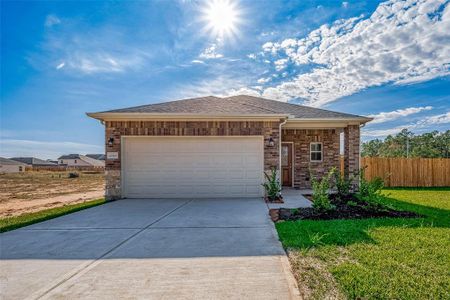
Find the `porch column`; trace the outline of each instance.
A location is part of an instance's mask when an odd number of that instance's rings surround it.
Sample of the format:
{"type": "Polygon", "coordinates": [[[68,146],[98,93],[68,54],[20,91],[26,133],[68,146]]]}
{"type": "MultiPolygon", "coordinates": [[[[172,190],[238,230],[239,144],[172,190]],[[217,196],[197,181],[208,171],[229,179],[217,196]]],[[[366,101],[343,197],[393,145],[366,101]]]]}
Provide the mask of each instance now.
{"type": "MultiPolygon", "coordinates": [[[[351,175],[355,174],[359,169],[360,153],[360,129],[359,125],[350,125],[344,128],[344,173],[347,178],[351,175]]],[[[359,183],[355,179],[355,184],[359,183]]]]}

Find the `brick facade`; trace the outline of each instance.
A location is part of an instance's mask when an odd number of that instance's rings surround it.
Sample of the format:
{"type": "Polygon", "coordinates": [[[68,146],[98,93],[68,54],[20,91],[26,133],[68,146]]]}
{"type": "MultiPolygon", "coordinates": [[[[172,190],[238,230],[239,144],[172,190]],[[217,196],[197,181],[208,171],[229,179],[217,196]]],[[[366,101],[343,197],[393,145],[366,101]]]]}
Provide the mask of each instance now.
{"type": "Polygon", "coordinates": [[[339,168],[339,157],[340,135],[341,129],[316,129],[312,130],[300,129],[282,129],[282,142],[294,142],[293,153],[293,159],[294,175],[293,179],[294,183],[294,187],[303,189],[307,188],[311,188],[310,171],[316,176],[321,177],[333,167],[339,168]],[[323,156],[321,162],[310,162],[310,142],[321,142],[323,149],[323,156]]]}
{"type": "Polygon", "coordinates": [[[259,135],[264,137],[264,169],[267,171],[274,167],[277,168],[279,161],[279,122],[271,121],[107,121],[105,124],[105,132],[106,152],[119,152],[119,159],[112,160],[107,158],[105,166],[106,182],[106,199],[111,200],[121,198],[121,163],[120,159],[121,145],[121,136],[247,136],[257,136],[259,135]],[[270,147],[269,142],[270,138],[274,140],[274,145],[270,147]],[[109,141],[112,137],[114,141],[110,146],[109,141]]]}
{"type": "MultiPolygon", "coordinates": [[[[118,152],[119,159],[106,159],[105,167],[106,181],[106,199],[111,200],[121,198],[121,136],[247,136],[264,136],[264,170],[268,171],[273,167],[278,168],[279,160],[279,142],[280,138],[279,127],[280,122],[274,121],[105,121],[105,132],[106,152],[118,152]],[[269,145],[270,138],[274,140],[274,146],[269,145]],[[113,139],[112,145],[108,144],[111,138],[113,139]]],[[[294,142],[293,154],[294,174],[294,188],[310,188],[310,170],[316,175],[321,176],[333,166],[339,168],[339,161],[340,133],[344,130],[345,140],[345,169],[346,173],[356,171],[359,167],[359,126],[353,125],[343,129],[282,129],[282,142],[294,142]],[[310,162],[310,142],[322,142],[323,148],[323,162],[310,162]]]]}
{"type": "MultiPolygon", "coordinates": [[[[355,174],[359,170],[360,160],[360,129],[359,125],[350,125],[344,129],[344,172],[347,177],[350,174],[355,174]]],[[[355,184],[359,183],[355,180],[355,184]]]]}

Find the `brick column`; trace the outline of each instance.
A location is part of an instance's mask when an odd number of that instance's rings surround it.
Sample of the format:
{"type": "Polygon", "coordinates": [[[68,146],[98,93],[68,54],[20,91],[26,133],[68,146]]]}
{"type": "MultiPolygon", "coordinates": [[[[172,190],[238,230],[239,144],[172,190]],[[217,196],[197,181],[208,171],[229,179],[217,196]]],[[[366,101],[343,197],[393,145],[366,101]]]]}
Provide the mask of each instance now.
{"type": "MultiPolygon", "coordinates": [[[[344,130],[344,168],[345,176],[347,177],[354,174],[359,171],[360,149],[360,129],[359,125],[348,125],[344,130]]],[[[355,180],[354,184],[358,184],[358,180],[355,180]]]]}
{"type": "Polygon", "coordinates": [[[119,156],[118,159],[111,159],[105,158],[105,180],[106,184],[105,189],[105,200],[114,200],[122,198],[121,191],[121,134],[118,128],[115,128],[111,122],[105,122],[105,146],[106,152],[118,152],[119,156]],[[111,146],[109,143],[110,138],[112,138],[115,140],[111,146]]]}
{"type": "Polygon", "coordinates": [[[273,168],[277,169],[278,174],[280,172],[279,167],[279,146],[280,141],[279,122],[264,122],[264,133],[263,131],[264,139],[264,172],[270,173],[273,168]],[[270,147],[269,142],[271,138],[275,144],[270,147]]]}

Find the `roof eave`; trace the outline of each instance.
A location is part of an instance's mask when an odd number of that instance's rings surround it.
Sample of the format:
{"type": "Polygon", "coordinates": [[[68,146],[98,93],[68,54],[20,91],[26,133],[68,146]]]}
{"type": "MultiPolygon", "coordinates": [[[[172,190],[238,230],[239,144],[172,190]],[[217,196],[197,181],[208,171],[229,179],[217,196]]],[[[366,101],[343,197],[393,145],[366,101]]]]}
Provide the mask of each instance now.
{"type": "Polygon", "coordinates": [[[123,113],[101,112],[99,113],[86,113],[88,116],[101,121],[109,121],[142,120],[171,120],[175,119],[192,120],[215,120],[220,119],[224,120],[231,119],[248,119],[269,120],[287,118],[290,116],[287,114],[208,114],[186,113],[123,113]]]}
{"type": "Polygon", "coordinates": [[[312,123],[316,122],[320,123],[325,122],[338,122],[347,123],[364,124],[373,120],[373,118],[363,117],[349,117],[341,118],[343,117],[339,118],[290,118],[289,117],[288,122],[293,123],[312,123]]]}

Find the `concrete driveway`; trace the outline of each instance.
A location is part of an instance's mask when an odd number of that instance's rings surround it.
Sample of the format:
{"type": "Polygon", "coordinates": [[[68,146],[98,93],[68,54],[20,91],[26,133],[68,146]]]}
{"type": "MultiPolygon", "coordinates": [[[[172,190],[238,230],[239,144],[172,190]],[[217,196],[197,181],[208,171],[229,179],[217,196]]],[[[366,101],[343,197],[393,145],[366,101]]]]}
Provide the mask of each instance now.
{"type": "Polygon", "coordinates": [[[273,225],[269,219],[266,204],[260,199],[157,200],[129,199],[109,203],[0,235],[1,273],[0,299],[40,298],[77,299],[238,299],[298,299],[298,292],[284,252],[279,242],[273,225]]]}

